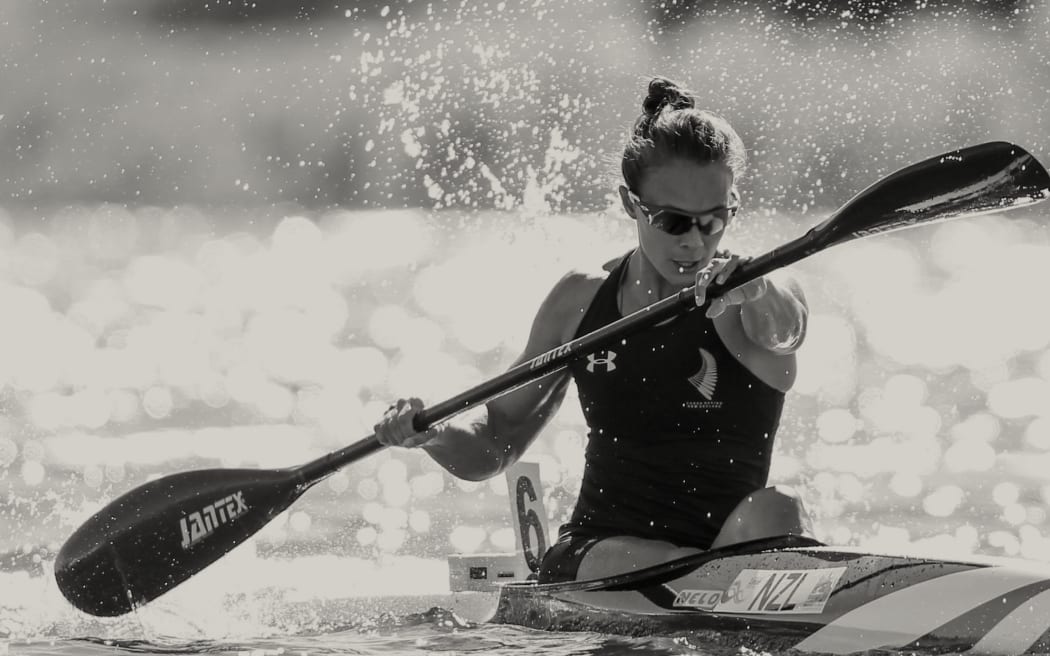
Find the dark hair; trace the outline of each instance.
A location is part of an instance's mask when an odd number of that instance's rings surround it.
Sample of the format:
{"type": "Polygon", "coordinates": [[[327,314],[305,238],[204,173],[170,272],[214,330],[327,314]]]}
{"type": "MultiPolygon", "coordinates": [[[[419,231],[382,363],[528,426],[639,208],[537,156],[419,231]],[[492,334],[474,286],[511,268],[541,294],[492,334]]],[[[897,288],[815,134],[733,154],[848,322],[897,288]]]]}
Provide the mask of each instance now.
{"type": "Polygon", "coordinates": [[[746,151],[742,140],[727,121],[714,113],[696,108],[694,96],[673,82],[657,76],[650,81],[647,95],[642,104],[643,112],[636,121],[622,157],[621,167],[624,180],[629,189],[637,191],[647,167],[660,160],[679,158],[699,163],[721,162],[728,166],[737,180],[743,177],[746,169],[746,151]]]}

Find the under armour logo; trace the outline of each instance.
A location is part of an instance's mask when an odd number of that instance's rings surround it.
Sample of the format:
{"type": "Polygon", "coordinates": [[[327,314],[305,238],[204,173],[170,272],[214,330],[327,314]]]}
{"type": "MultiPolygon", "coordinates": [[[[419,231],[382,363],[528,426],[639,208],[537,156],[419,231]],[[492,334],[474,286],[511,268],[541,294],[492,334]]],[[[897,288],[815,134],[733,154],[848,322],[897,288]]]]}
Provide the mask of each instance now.
{"type": "Polygon", "coordinates": [[[605,372],[610,372],[615,370],[616,368],[614,361],[618,354],[610,350],[605,352],[607,356],[599,358],[596,354],[587,355],[588,363],[586,367],[587,371],[593,373],[597,365],[603,365],[605,368],[605,372]]]}

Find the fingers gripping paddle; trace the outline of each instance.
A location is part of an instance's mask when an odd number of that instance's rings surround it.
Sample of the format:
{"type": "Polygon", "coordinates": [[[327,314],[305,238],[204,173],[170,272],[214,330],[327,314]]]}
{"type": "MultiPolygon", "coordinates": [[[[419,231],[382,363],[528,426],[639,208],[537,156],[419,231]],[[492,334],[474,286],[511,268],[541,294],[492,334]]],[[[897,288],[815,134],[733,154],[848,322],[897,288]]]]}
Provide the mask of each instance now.
{"type": "MultiPolygon", "coordinates": [[[[373,435],[300,467],[278,470],[214,469],[176,474],[151,481],[122,495],[86,521],[65,543],[56,558],[55,573],[59,589],[75,607],[97,616],[117,616],[154,599],[196,574],[259,530],[314,485],[338,469],[383,448],[373,435]]],[[[966,216],[1001,211],[1038,202],[1050,195],[1050,174],[1023,148],[1003,142],[992,142],[948,153],[902,169],[862,191],[826,220],[797,239],[741,265],[724,285],[710,289],[709,300],[735,287],[835,245],[866,236],[966,216]]],[[[696,307],[693,287],[539,356],[417,415],[416,429],[421,430],[567,366],[570,361],[596,351],[604,345],[696,307]]]]}

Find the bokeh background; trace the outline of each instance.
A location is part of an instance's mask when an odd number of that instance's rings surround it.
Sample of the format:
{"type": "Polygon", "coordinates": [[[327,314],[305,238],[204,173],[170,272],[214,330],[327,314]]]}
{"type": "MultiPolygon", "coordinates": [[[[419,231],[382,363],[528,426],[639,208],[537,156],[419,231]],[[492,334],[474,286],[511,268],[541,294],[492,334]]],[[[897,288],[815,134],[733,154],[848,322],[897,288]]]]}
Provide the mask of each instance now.
{"type": "MultiPolygon", "coordinates": [[[[740,253],[757,254],[800,234],[867,185],[898,168],[951,149],[992,140],[1012,140],[1049,162],[1050,7],[1032,2],[628,1],[381,2],[242,0],[29,0],[0,5],[0,560],[3,636],[33,634],[19,619],[28,604],[62,605],[47,575],[56,548],[90,512],[147,478],[201,466],[291,466],[363,437],[392,399],[413,394],[437,402],[501,372],[520,352],[538,302],[566,269],[606,261],[631,247],[634,227],[615,209],[618,157],[651,75],[666,75],[697,91],[701,105],[730,117],[751,151],[751,173],[741,184],[746,209],[726,241],[740,253]]],[[[1049,208],[1040,207],[853,242],[794,266],[812,306],[811,328],[778,439],[772,480],[799,488],[829,543],[1050,559],[1050,318],[1042,285],[1050,278],[1049,208]]],[[[448,551],[507,551],[512,539],[503,484],[457,482],[418,453],[384,451],[346,469],[312,491],[248,546],[256,557],[278,563],[320,557],[442,559],[448,551]]],[[[578,486],[585,432],[572,392],[563,410],[527,456],[540,462],[554,527],[569,513],[578,486]]]]}

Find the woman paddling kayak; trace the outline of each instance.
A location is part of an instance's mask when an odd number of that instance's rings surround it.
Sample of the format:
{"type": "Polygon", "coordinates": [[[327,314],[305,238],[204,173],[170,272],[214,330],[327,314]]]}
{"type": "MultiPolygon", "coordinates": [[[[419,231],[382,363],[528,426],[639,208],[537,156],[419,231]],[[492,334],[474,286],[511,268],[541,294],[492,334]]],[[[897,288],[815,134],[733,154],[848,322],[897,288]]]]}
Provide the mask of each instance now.
{"type": "MultiPolygon", "coordinates": [[[[417,434],[412,419],[424,407],[420,398],[399,399],[375,427],[376,437],[384,445],[421,448],[453,475],[470,480],[488,479],[517,461],[560,407],[571,377],[576,383],[589,433],[581,491],[570,521],[560,528],[559,540],[544,556],[539,579],[553,581],[593,578],[644,567],[721,545],[774,535],[810,533],[809,520],[799,498],[787,487],[765,487],[785,393],[794,384],[797,351],[805,335],[808,310],[801,288],[791,279],[764,277],[732,290],[712,302],[707,311],[684,314],[571,364],[568,368],[489,402],[464,421],[450,422],[417,434]]],[[[595,272],[571,271],[557,283],[538,309],[520,364],[696,283],[696,304],[703,305],[710,283],[723,282],[742,260],[718,247],[739,209],[740,197],[736,184],[745,172],[746,155],[742,140],[723,118],[695,107],[695,98],[667,79],[654,78],[623,153],[620,195],[625,213],[637,224],[638,246],[595,272]]]]}

